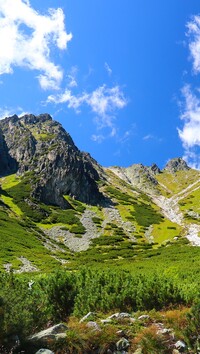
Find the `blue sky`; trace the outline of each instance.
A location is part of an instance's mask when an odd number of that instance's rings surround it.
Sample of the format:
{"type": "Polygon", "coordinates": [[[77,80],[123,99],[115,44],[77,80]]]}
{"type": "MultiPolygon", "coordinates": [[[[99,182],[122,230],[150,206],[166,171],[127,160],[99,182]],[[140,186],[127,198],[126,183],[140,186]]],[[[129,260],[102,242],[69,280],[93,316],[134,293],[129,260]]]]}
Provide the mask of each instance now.
{"type": "Polygon", "coordinates": [[[115,165],[128,166],[134,163],[149,165],[155,162],[162,168],[170,158],[182,156],[193,167],[200,168],[200,7],[199,0],[83,0],[0,0],[0,117],[26,113],[40,114],[45,112],[49,113],[64,126],[80,149],[88,152],[103,166],[115,165]]]}

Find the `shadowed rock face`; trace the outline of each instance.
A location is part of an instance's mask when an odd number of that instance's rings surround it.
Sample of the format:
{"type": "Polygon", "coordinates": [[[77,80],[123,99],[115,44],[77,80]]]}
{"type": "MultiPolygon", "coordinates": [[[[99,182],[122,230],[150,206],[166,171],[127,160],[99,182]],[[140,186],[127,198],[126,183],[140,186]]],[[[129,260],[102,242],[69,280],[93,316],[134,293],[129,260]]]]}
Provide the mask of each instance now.
{"type": "Polygon", "coordinates": [[[51,116],[47,114],[42,114],[38,116],[30,115],[25,115],[19,119],[16,115],[5,119],[0,122],[0,127],[2,130],[9,153],[14,161],[18,174],[23,175],[28,171],[34,173],[36,182],[32,187],[32,196],[45,203],[57,205],[63,208],[67,207],[68,204],[62,195],[69,195],[83,202],[91,204],[96,204],[101,201],[102,196],[98,189],[97,182],[103,172],[100,166],[87,154],[79,151],[69,134],[65,131],[59,123],[52,120],[51,116]]]}
{"type": "Polygon", "coordinates": [[[176,173],[178,171],[185,171],[190,169],[190,168],[182,158],[176,158],[169,160],[165,167],[164,170],[166,170],[171,173],[176,173]]]}
{"type": "Polygon", "coordinates": [[[5,139],[1,130],[0,131],[0,176],[3,176],[14,173],[17,171],[18,165],[16,160],[12,158],[10,154],[9,153],[7,145],[5,141],[5,139]]]}

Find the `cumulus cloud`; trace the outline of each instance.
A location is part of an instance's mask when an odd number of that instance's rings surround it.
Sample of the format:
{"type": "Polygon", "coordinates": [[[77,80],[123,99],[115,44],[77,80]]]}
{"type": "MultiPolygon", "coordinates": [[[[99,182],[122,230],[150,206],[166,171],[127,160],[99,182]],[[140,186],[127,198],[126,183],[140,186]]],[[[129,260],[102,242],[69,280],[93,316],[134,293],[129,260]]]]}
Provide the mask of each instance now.
{"type": "Polygon", "coordinates": [[[187,35],[189,38],[189,48],[191,57],[193,61],[193,68],[196,73],[199,73],[200,71],[200,17],[199,15],[195,15],[190,22],[188,22],[187,26],[188,32],[187,30],[187,35]]]}
{"type": "MultiPolygon", "coordinates": [[[[183,122],[182,129],[178,128],[178,133],[183,145],[184,151],[184,155],[183,157],[191,167],[200,169],[200,154],[199,156],[200,148],[200,89],[197,87],[193,87],[186,83],[182,90],[182,94],[185,100],[182,103],[182,112],[180,117],[183,122]]],[[[200,16],[196,14],[187,25],[187,32],[188,42],[190,57],[192,61],[192,67],[193,71],[197,76],[200,72],[200,16]]]]}
{"type": "Polygon", "coordinates": [[[185,85],[182,91],[184,98],[184,102],[183,112],[181,118],[183,121],[183,129],[178,129],[178,133],[181,140],[183,144],[185,150],[184,155],[185,160],[189,163],[189,165],[196,168],[200,168],[200,160],[198,150],[200,147],[200,96],[198,90],[196,95],[189,85],[185,85]]]}
{"type": "Polygon", "coordinates": [[[1,49],[0,54],[0,74],[11,74],[15,67],[25,67],[31,70],[36,70],[39,72],[38,79],[42,88],[45,89],[54,89],[58,88],[63,77],[62,69],[51,60],[50,55],[52,46],[56,46],[58,49],[62,50],[66,49],[68,42],[72,39],[72,34],[67,34],[64,23],[64,14],[62,9],[49,9],[47,15],[41,15],[31,7],[30,2],[26,0],[0,0],[0,45],[1,49]]]}
{"type": "Polygon", "coordinates": [[[85,92],[79,95],[74,95],[68,87],[63,93],[55,95],[49,95],[47,100],[48,104],[49,102],[58,104],[62,103],[66,103],[68,108],[72,108],[78,113],[80,112],[83,105],[87,105],[96,116],[95,121],[99,129],[107,127],[111,129],[110,135],[111,137],[116,135],[116,128],[114,123],[116,116],[117,111],[123,108],[127,105],[127,101],[122,91],[119,86],[115,86],[111,88],[109,88],[105,85],[99,87],[93,91],[89,93],[85,92]]]}
{"type": "Polygon", "coordinates": [[[0,109],[0,120],[4,119],[5,118],[13,115],[16,114],[20,116],[24,115],[22,114],[24,113],[22,108],[20,107],[10,108],[12,107],[3,107],[1,108],[0,109]]]}

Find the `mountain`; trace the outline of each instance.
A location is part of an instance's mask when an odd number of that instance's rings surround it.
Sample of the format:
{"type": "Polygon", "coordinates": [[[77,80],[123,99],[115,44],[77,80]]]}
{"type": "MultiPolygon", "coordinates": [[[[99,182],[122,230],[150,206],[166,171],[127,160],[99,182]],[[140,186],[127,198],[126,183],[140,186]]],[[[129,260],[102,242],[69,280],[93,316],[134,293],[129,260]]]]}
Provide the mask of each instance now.
{"type": "Polygon", "coordinates": [[[199,171],[190,169],[182,158],[176,158],[169,161],[162,171],[155,163],[149,167],[138,164],[125,168],[118,167],[102,168],[88,153],[82,152],[76,147],[72,139],[59,123],[55,121],[47,114],[36,115],[12,116],[0,121],[0,181],[1,185],[0,196],[0,230],[2,245],[0,252],[0,268],[8,270],[12,267],[14,272],[44,270],[53,269],[61,265],[73,268],[84,263],[115,261],[122,259],[133,259],[143,257],[150,257],[162,247],[173,245],[179,246],[189,243],[200,246],[200,220],[199,199],[200,175],[199,171]]]}
{"type": "Polygon", "coordinates": [[[100,179],[99,171],[94,167],[95,163],[89,154],[80,152],[69,135],[65,131],[60,124],[56,122],[47,114],[43,114],[38,116],[30,115],[26,115],[20,118],[15,115],[0,122],[3,154],[1,155],[2,159],[1,164],[5,159],[6,167],[2,174],[6,174],[10,171],[17,172],[18,176],[23,176],[26,172],[34,173],[34,180],[32,184],[31,196],[39,201],[49,204],[57,205],[63,208],[67,207],[68,203],[62,196],[66,194],[87,203],[95,203],[101,199],[96,182],[100,179]]]}

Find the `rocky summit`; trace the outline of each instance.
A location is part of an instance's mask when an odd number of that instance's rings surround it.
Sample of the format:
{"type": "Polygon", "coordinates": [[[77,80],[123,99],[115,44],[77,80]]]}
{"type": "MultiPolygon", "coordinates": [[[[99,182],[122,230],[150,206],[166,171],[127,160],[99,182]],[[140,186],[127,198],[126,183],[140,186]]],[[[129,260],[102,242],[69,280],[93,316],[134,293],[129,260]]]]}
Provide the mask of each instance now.
{"type": "Polygon", "coordinates": [[[54,121],[49,114],[43,114],[36,116],[30,114],[19,118],[15,115],[5,119],[0,122],[0,171],[2,175],[16,172],[17,174],[23,176],[26,172],[34,173],[34,180],[32,183],[31,196],[47,204],[57,205],[63,208],[67,207],[68,203],[63,197],[63,195],[69,195],[74,198],[86,203],[93,204],[99,203],[102,197],[98,189],[97,182],[100,179],[101,169],[97,164],[90,156],[90,155],[80,151],[75,145],[71,137],[62,127],[59,123],[54,121]]]}

